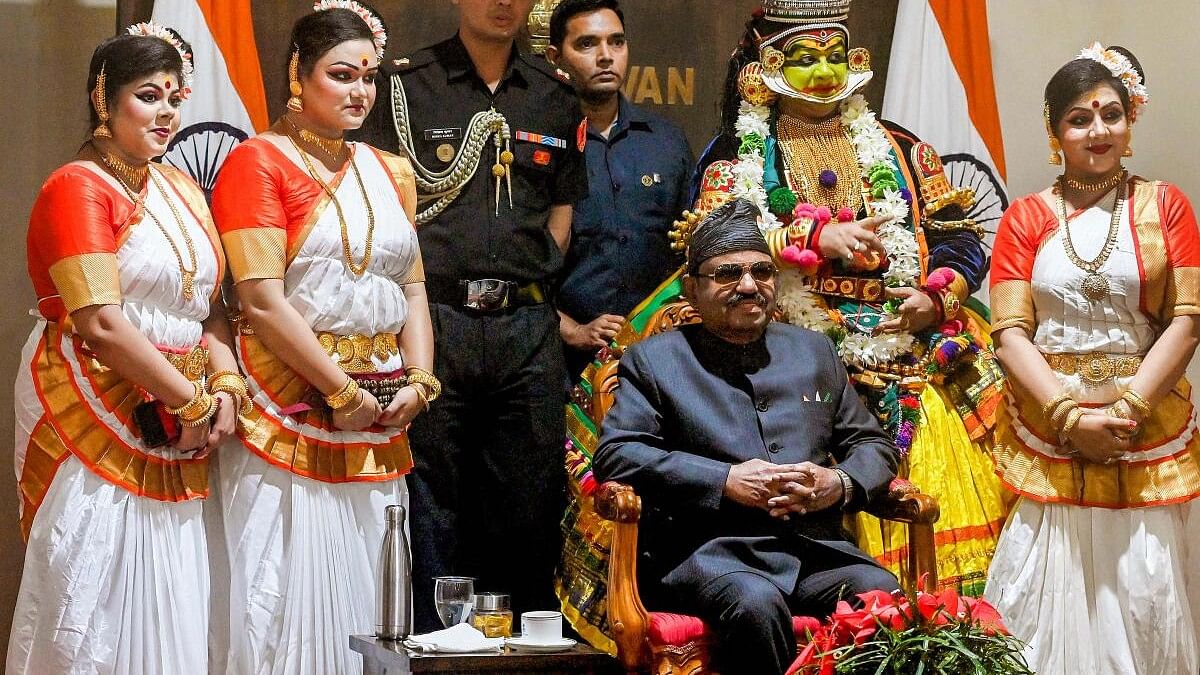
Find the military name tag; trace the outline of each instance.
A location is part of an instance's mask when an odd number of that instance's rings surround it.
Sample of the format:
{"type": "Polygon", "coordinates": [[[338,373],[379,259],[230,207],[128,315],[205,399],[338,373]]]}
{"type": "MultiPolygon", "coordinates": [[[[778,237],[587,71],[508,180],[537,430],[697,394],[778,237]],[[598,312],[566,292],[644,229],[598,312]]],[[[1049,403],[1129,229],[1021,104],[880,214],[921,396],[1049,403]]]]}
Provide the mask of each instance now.
{"type": "Polygon", "coordinates": [[[425,141],[454,140],[462,139],[462,128],[438,128],[434,129],[427,129],[423,131],[425,141]]]}

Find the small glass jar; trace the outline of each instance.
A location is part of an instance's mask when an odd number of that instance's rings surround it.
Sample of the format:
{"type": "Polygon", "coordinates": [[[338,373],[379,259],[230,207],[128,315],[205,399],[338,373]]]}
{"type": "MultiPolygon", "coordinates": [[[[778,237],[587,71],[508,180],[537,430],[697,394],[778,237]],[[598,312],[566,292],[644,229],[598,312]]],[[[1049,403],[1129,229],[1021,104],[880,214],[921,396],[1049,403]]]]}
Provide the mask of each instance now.
{"type": "Polygon", "coordinates": [[[511,637],[513,624],[513,614],[509,595],[496,593],[483,593],[474,595],[474,611],[471,621],[473,626],[487,637],[511,637]]]}

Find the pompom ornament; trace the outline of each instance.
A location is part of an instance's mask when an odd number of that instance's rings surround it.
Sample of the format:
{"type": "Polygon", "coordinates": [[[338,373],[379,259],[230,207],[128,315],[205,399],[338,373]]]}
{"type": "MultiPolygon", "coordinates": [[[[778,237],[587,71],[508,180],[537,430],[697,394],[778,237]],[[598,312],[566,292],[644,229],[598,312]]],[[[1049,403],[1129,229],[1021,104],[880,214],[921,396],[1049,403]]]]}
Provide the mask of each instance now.
{"type": "Polygon", "coordinates": [[[856,213],[849,207],[842,207],[838,210],[836,218],[838,222],[842,222],[842,223],[854,221],[856,213]]]}
{"type": "Polygon", "coordinates": [[[804,276],[812,276],[818,271],[822,259],[817,253],[809,249],[802,249],[797,244],[792,244],[781,250],[780,257],[782,261],[794,267],[804,276]]]}
{"type": "Polygon", "coordinates": [[[819,178],[819,182],[821,186],[827,189],[832,189],[837,185],[838,179],[836,172],[828,169],[820,171],[819,178]]]}

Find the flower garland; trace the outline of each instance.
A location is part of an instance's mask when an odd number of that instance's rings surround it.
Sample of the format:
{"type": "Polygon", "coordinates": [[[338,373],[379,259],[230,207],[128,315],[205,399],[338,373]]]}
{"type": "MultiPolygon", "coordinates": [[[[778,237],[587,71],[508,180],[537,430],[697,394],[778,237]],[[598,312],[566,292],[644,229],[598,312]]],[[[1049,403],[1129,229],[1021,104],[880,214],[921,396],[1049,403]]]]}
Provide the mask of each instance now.
{"type": "Polygon", "coordinates": [[[191,53],[186,51],[181,40],[167,28],[153,22],[142,22],[133,24],[127,27],[126,31],[129,35],[159,38],[174,47],[181,57],[182,64],[180,73],[182,81],[180,95],[185,101],[192,92],[192,85],[194,78],[193,58],[191,53]]]}
{"type": "MultiPolygon", "coordinates": [[[[905,225],[910,209],[911,192],[899,189],[897,177],[899,169],[891,153],[891,144],[864,97],[856,94],[842,104],[841,121],[855,150],[862,177],[867,180],[871,193],[870,210],[873,215],[887,216],[889,220],[876,230],[888,253],[889,265],[884,275],[884,282],[891,287],[916,286],[921,267],[919,247],[914,234],[905,225]]],[[[827,308],[800,274],[786,269],[781,275],[777,295],[779,307],[787,314],[790,323],[824,333],[834,341],[840,355],[847,364],[863,368],[877,367],[910,352],[915,341],[909,333],[871,335],[847,330],[840,314],[827,308]]],[[[763,214],[761,229],[770,230],[785,226],[769,206],[795,207],[796,198],[790,189],[782,188],[768,196],[763,186],[765,142],[770,133],[771,109],[742,100],[735,126],[736,135],[741,141],[738,151],[738,161],[734,167],[735,183],[731,194],[755,203],[763,214]]]]}
{"type": "Polygon", "coordinates": [[[350,10],[359,16],[366,24],[372,34],[372,40],[375,46],[377,56],[381,61],[384,55],[384,51],[387,41],[387,35],[382,22],[375,14],[359,3],[352,0],[316,0],[313,5],[313,12],[324,11],[337,8],[350,10]]]}

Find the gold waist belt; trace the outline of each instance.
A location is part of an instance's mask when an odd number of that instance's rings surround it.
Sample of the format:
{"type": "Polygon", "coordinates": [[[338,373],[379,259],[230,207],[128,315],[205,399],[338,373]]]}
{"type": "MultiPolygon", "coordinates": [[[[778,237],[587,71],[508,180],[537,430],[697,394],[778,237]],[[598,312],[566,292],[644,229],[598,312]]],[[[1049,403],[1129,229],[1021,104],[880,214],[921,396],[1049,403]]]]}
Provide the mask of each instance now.
{"type": "Polygon", "coordinates": [[[371,357],[384,361],[399,354],[399,349],[397,335],[393,333],[341,335],[325,332],[318,332],[317,339],[330,357],[336,356],[339,367],[348,374],[376,373],[377,369],[371,357]]]}
{"type": "Polygon", "coordinates": [[[1141,356],[1117,356],[1095,352],[1084,354],[1043,354],[1044,358],[1054,371],[1068,375],[1079,375],[1088,385],[1097,386],[1109,383],[1116,377],[1131,377],[1135,375],[1142,361],[1141,356]]]}
{"type": "Polygon", "coordinates": [[[819,278],[813,287],[820,295],[837,296],[865,302],[881,302],[885,301],[884,285],[882,280],[878,278],[871,278],[836,276],[819,278]]]}
{"type": "Polygon", "coordinates": [[[206,372],[209,359],[209,350],[200,344],[185,352],[177,351],[168,351],[160,347],[160,351],[172,366],[189,380],[194,382],[202,379],[206,372]]]}

